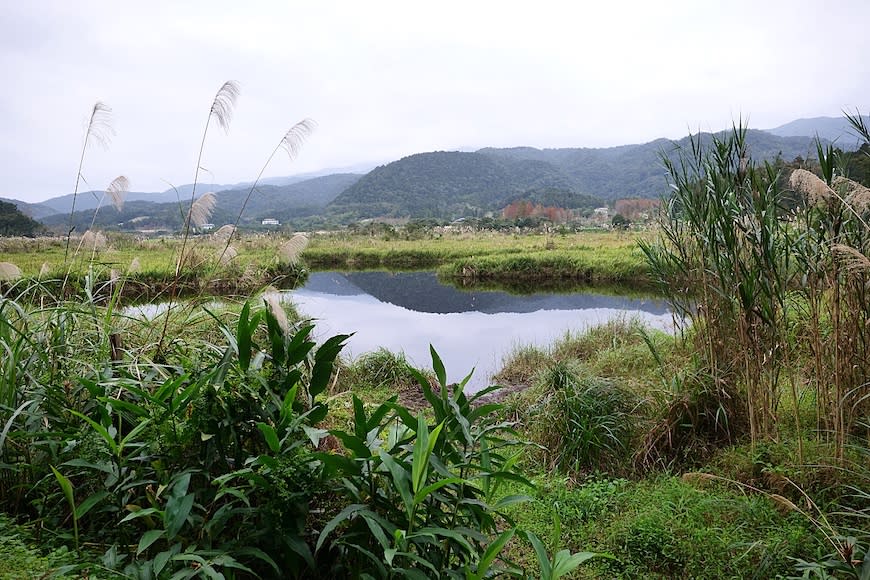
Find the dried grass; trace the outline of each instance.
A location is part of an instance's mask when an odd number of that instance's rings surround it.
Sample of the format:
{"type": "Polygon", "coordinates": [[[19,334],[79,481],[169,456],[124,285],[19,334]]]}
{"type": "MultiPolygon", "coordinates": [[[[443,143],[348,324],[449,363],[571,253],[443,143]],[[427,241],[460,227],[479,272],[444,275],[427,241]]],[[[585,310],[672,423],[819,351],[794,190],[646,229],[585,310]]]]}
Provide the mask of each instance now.
{"type": "Polygon", "coordinates": [[[227,133],[228,131],[230,122],[232,118],[233,110],[237,99],[240,93],[239,83],[236,81],[231,80],[224,83],[217,93],[211,107],[210,114],[227,133]]]}
{"type": "Polygon", "coordinates": [[[111,200],[113,205],[118,212],[122,211],[124,203],[124,199],[129,190],[130,182],[126,176],[121,175],[117,177],[110,183],[105,192],[111,200]]]}
{"type": "Polygon", "coordinates": [[[804,194],[807,198],[808,204],[813,206],[827,203],[835,197],[835,192],[820,178],[811,172],[803,169],[798,169],[793,171],[789,179],[789,184],[794,190],[804,194]]]}
{"type": "Polygon", "coordinates": [[[832,250],[837,257],[844,263],[849,271],[858,273],[870,271],[870,259],[856,248],[842,244],[836,244],[832,246],[832,250]]]}
{"type": "Polygon", "coordinates": [[[857,214],[862,214],[867,213],[870,208],[870,189],[857,182],[844,177],[838,176],[833,183],[834,188],[840,193],[846,203],[850,205],[857,214]]]}
{"type": "Polygon", "coordinates": [[[236,227],[230,224],[226,224],[215,231],[212,235],[214,239],[218,240],[225,241],[231,238],[236,232],[236,227]]]}
{"type": "Polygon", "coordinates": [[[82,236],[80,243],[80,248],[86,248],[93,251],[104,250],[107,246],[107,237],[101,232],[88,229],[82,236]]]}
{"type": "Polygon", "coordinates": [[[230,264],[238,255],[237,250],[231,245],[226,247],[223,251],[218,251],[218,259],[221,266],[226,266],[230,264]]]}
{"type": "Polygon", "coordinates": [[[0,262],[0,280],[5,281],[13,281],[22,277],[22,273],[18,266],[10,262],[0,262]]]}
{"type": "Polygon", "coordinates": [[[289,332],[290,324],[286,312],[281,303],[279,294],[276,292],[269,292],[264,295],[264,300],[270,312],[275,318],[285,335],[289,332]]]}
{"type": "Polygon", "coordinates": [[[308,245],[308,237],[300,233],[298,233],[293,235],[290,239],[279,247],[279,257],[285,262],[291,265],[297,263],[302,253],[308,245]]]}
{"type": "Polygon", "coordinates": [[[140,262],[138,257],[134,257],[131,262],[128,268],[128,272],[132,273],[136,273],[140,271],[141,267],[140,262]]]}
{"type": "Polygon", "coordinates": [[[212,191],[204,194],[194,201],[191,205],[189,213],[189,221],[197,227],[201,227],[208,222],[216,204],[216,196],[212,191]]]}

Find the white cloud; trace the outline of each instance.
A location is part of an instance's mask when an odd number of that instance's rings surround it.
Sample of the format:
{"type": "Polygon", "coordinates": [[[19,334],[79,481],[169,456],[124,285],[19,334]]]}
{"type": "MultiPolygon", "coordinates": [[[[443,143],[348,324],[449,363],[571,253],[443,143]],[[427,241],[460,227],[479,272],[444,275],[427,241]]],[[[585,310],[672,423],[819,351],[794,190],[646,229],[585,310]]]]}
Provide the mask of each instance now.
{"type": "Polygon", "coordinates": [[[0,195],[32,200],[72,190],[82,133],[81,120],[98,98],[113,106],[117,136],[108,152],[89,152],[84,174],[95,188],[122,172],[130,176],[135,190],[157,190],[191,181],[205,115],[216,90],[226,79],[240,80],[243,90],[229,136],[211,133],[203,161],[217,182],[251,180],[285,129],[303,117],[314,117],[321,126],[292,167],[281,159],[268,172],[269,176],[390,159],[425,150],[489,146],[604,146],[684,135],[687,128],[720,129],[740,114],[749,115],[754,127],[771,127],[798,117],[839,114],[843,108],[866,107],[870,87],[863,26],[870,14],[870,5],[860,0],[825,2],[650,2],[615,0],[605,3],[529,2],[333,2],[152,2],[136,4],[106,1],[9,3],[0,24],[0,64],[9,84],[0,96],[0,152],[3,156],[0,195]]]}

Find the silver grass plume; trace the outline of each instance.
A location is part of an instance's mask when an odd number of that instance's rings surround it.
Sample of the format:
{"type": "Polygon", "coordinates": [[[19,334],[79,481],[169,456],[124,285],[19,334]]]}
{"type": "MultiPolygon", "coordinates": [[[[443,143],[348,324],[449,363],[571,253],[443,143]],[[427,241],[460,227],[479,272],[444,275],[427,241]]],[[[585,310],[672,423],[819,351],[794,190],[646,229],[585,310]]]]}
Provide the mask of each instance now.
{"type": "MultiPolygon", "coordinates": [[[[94,105],[88,120],[81,152],[72,199],[64,253],[64,263],[68,259],[71,235],[74,229],[73,220],[78,192],[80,183],[83,179],[82,173],[86,151],[89,145],[94,142],[100,144],[103,148],[107,148],[111,137],[114,133],[111,123],[111,108],[98,100],[94,105]]],[[[64,286],[67,280],[64,279],[64,286]]]]}
{"type": "Polygon", "coordinates": [[[135,273],[139,272],[141,268],[139,259],[138,257],[134,257],[131,262],[128,268],[128,272],[131,273],[135,273]]]}
{"type": "Polygon", "coordinates": [[[107,245],[107,239],[103,233],[89,229],[82,236],[79,247],[84,247],[90,250],[95,251],[105,249],[107,245]]]}
{"type": "Polygon", "coordinates": [[[115,178],[106,189],[105,192],[109,197],[113,205],[118,212],[122,211],[126,194],[129,192],[130,183],[128,178],[122,175],[115,178]]]}
{"type": "Polygon", "coordinates": [[[22,274],[21,270],[14,264],[10,262],[0,262],[0,280],[5,281],[13,281],[21,278],[22,274]]]}
{"type": "Polygon", "coordinates": [[[207,192],[195,200],[191,205],[189,212],[189,222],[193,224],[197,227],[201,227],[208,222],[216,203],[216,195],[212,192],[207,192]]]}
{"type": "Polygon", "coordinates": [[[210,114],[227,133],[229,129],[229,124],[232,118],[233,110],[237,99],[240,93],[239,85],[237,81],[230,80],[224,83],[217,93],[211,107],[210,114]]]}
{"type": "Polygon", "coordinates": [[[849,271],[858,273],[870,271],[870,259],[856,248],[842,244],[836,244],[831,247],[834,253],[845,265],[849,271]]]}
{"type": "Polygon", "coordinates": [[[91,143],[96,143],[106,149],[115,133],[111,123],[112,115],[111,117],[112,109],[108,106],[98,100],[94,105],[86,126],[85,141],[85,146],[91,143]]]}
{"type": "Polygon", "coordinates": [[[50,272],[50,268],[47,262],[44,262],[41,267],[39,273],[38,278],[41,279],[47,276],[50,272]]]}
{"type": "Polygon", "coordinates": [[[836,196],[835,192],[820,178],[811,172],[804,169],[797,169],[791,173],[789,180],[789,185],[796,191],[803,193],[807,197],[808,205],[819,205],[828,202],[836,196]]]}
{"type": "Polygon", "coordinates": [[[109,281],[112,283],[116,283],[119,281],[120,277],[120,273],[117,269],[113,268],[110,270],[110,274],[109,281]]]}
{"type": "Polygon", "coordinates": [[[281,303],[279,294],[276,292],[269,292],[264,295],[264,300],[269,310],[286,336],[288,334],[290,326],[286,312],[281,303]]]}
{"type": "Polygon", "coordinates": [[[287,154],[291,161],[296,158],[306,138],[310,136],[316,127],[316,123],[313,119],[305,118],[293,126],[286,132],[279,145],[287,154]]]}
{"type": "Polygon", "coordinates": [[[215,239],[222,240],[228,240],[232,238],[236,231],[236,227],[231,224],[226,224],[217,229],[212,235],[215,239]]]}
{"type": "Polygon", "coordinates": [[[285,262],[291,265],[295,264],[298,261],[301,254],[308,245],[308,237],[301,233],[298,233],[293,235],[290,239],[281,245],[279,249],[279,255],[285,262]]]}
{"type": "Polygon", "coordinates": [[[225,248],[218,254],[220,266],[226,266],[230,264],[238,255],[237,251],[234,247],[230,245],[225,248]]]}
{"type": "Polygon", "coordinates": [[[855,212],[859,214],[863,214],[870,210],[870,189],[857,182],[841,176],[838,176],[833,183],[834,188],[841,193],[846,203],[850,205],[855,212]]]}

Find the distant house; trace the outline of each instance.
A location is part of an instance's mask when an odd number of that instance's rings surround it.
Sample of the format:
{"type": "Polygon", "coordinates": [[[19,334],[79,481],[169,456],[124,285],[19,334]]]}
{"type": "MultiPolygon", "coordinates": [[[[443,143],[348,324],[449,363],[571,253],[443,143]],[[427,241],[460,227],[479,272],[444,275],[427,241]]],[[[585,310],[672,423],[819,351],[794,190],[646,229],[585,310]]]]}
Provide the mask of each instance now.
{"type": "Polygon", "coordinates": [[[609,213],[609,208],[607,207],[600,207],[594,209],[594,214],[602,216],[607,217],[609,213]]]}
{"type": "Polygon", "coordinates": [[[280,224],[279,220],[272,218],[266,218],[261,221],[261,225],[266,226],[279,226],[280,224]]]}
{"type": "Polygon", "coordinates": [[[212,230],[215,228],[215,224],[211,223],[203,223],[200,228],[203,232],[212,230]]]}

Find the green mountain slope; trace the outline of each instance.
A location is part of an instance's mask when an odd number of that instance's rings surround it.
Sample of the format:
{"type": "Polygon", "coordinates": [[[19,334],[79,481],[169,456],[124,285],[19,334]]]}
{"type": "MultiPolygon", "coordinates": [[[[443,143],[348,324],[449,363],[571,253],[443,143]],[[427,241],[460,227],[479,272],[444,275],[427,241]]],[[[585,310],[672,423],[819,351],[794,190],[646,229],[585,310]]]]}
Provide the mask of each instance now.
{"type": "MultiPolygon", "coordinates": [[[[588,148],[536,149],[526,147],[505,149],[485,148],[477,152],[499,160],[548,162],[575,181],[576,190],[609,200],[631,197],[657,197],[666,191],[665,171],[661,161],[661,154],[666,154],[675,160],[677,149],[690,147],[689,137],[676,141],[660,139],[648,143],[607,148],[588,148]]],[[[816,149],[812,138],[800,136],[782,137],[758,130],[748,130],[747,139],[754,160],[773,160],[778,154],[788,161],[799,155],[805,158],[812,155],[816,149]]],[[[709,143],[710,134],[701,134],[702,143],[709,143]]]]}
{"type": "Polygon", "coordinates": [[[535,159],[512,160],[478,153],[456,152],[433,152],[413,155],[375,169],[339,195],[328,207],[329,214],[347,219],[382,217],[401,217],[449,219],[465,216],[474,216],[501,209],[516,197],[544,190],[578,191],[576,181],[551,163],[535,159]]]}

